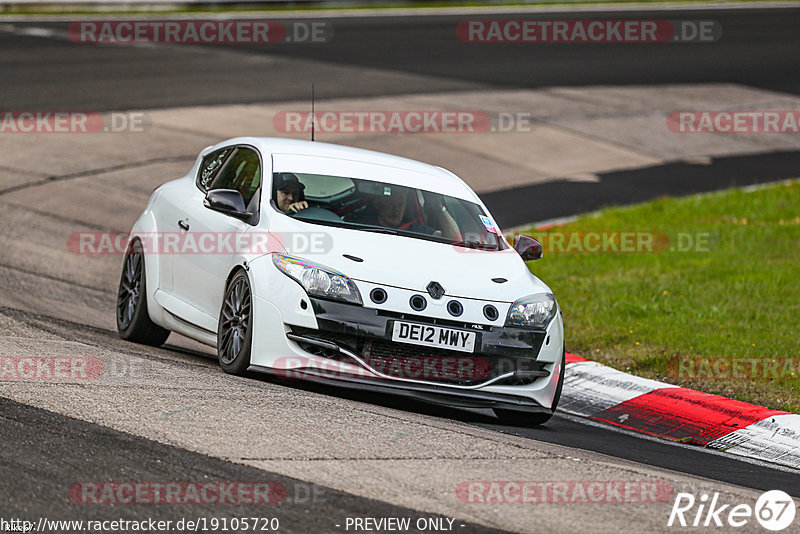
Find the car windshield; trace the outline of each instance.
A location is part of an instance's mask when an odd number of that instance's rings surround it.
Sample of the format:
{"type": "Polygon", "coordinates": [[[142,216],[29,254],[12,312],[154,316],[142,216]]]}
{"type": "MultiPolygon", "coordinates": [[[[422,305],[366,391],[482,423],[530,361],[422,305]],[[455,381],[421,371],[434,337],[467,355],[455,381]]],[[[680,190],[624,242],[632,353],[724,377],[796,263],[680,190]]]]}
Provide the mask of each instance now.
{"type": "Polygon", "coordinates": [[[275,174],[273,196],[276,207],[287,215],[306,222],[372,232],[386,233],[446,243],[453,245],[484,250],[501,250],[507,247],[498,230],[479,204],[469,201],[429,191],[370,180],[326,175],[284,172],[275,174]]]}

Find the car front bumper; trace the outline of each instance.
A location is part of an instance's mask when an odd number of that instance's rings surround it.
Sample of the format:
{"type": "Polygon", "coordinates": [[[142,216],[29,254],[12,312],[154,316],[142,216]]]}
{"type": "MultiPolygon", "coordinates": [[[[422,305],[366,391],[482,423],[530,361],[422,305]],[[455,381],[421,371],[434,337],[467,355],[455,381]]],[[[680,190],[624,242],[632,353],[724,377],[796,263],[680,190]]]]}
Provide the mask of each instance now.
{"type": "Polygon", "coordinates": [[[279,307],[261,298],[256,299],[256,316],[265,327],[256,329],[251,371],[269,373],[285,378],[298,378],[335,386],[410,397],[433,403],[462,407],[520,409],[532,412],[549,412],[563,368],[563,329],[560,313],[544,331],[470,324],[409,314],[400,314],[310,297],[304,298],[311,303],[307,311],[313,314],[314,321],[302,320],[300,325],[287,323],[279,307]],[[414,323],[429,324],[476,332],[476,351],[469,353],[431,349],[391,341],[392,324],[398,320],[414,323]],[[282,325],[280,330],[273,328],[276,323],[282,325]]]}
{"type": "MultiPolygon", "coordinates": [[[[309,297],[300,285],[275,268],[269,255],[249,263],[253,300],[254,325],[251,370],[271,373],[281,377],[303,379],[340,386],[412,396],[446,404],[492,407],[526,407],[532,411],[542,408],[547,410],[553,405],[559,380],[563,373],[564,337],[560,309],[545,331],[503,327],[501,318],[492,325],[469,318],[460,320],[437,313],[434,301],[421,313],[402,313],[366,302],[361,306],[309,297]],[[391,326],[396,319],[412,323],[431,324],[476,332],[475,353],[455,353],[449,350],[433,354],[421,347],[391,341],[391,326]],[[390,367],[393,359],[415,363],[442,360],[436,363],[444,371],[447,362],[472,362],[475,375],[445,373],[441,376],[404,374],[390,367]],[[327,347],[315,345],[309,341],[323,342],[327,347]]],[[[408,301],[408,294],[398,289],[396,302],[408,301]]],[[[496,302],[501,314],[508,308],[508,303],[496,302]]],[[[362,295],[368,293],[368,287],[360,287],[362,295]]]]}

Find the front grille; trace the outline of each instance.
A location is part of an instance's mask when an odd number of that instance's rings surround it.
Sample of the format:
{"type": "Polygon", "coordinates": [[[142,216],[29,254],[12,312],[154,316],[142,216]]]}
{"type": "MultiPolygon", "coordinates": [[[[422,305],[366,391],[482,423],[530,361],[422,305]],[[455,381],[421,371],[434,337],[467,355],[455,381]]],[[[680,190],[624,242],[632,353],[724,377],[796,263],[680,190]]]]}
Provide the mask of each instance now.
{"type": "Polygon", "coordinates": [[[405,378],[460,385],[472,385],[482,383],[503,373],[498,369],[494,369],[489,359],[482,355],[378,340],[366,340],[363,344],[360,354],[372,368],[386,375],[398,378],[405,378]]]}
{"type": "MultiPolygon", "coordinates": [[[[525,358],[520,358],[464,352],[420,346],[339,333],[334,333],[299,327],[292,327],[293,333],[315,339],[331,342],[356,354],[375,370],[390,377],[419,380],[447,385],[471,386],[480,384],[504,374],[518,370],[545,373],[545,363],[525,358]]],[[[341,360],[343,355],[331,349],[323,348],[299,341],[302,348],[318,355],[341,360]]],[[[510,377],[496,383],[500,385],[523,385],[532,383],[540,377],[528,375],[510,377]]]]}

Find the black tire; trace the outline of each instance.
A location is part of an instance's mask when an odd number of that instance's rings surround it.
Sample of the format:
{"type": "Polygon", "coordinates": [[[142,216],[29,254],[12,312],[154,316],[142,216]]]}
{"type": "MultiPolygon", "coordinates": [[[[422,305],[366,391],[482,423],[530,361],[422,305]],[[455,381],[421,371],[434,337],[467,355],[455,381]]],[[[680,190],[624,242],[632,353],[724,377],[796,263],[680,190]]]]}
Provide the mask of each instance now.
{"type": "Polygon", "coordinates": [[[220,365],[225,372],[236,375],[245,375],[250,364],[252,337],[252,295],[248,277],[245,271],[240,270],[233,277],[226,288],[219,317],[217,337],[217,351],[220,365]]]}
{"type": "Polygon", "coordinates": [[[120,280],[116,310],[116,319],[118,331],[121,338],[133,342],[153,346],[160,346],[169,338],[170,331],[159,326],[152,322],[147,309],[145,257],[140,239],[134,239],[127,249],[120,280]]]}
{"type": "Polygon", "coordinates": [[[544,424],[550,420],[555,412],[560,398],[563,386],[565,371],[565,346],[562,352],[561,371],[554,398],[553,404],[549,413],[533,413],[522,411],[499,409],[493,409],[496,416],[505,424],[513,426],[536,426],[544,424]]]}

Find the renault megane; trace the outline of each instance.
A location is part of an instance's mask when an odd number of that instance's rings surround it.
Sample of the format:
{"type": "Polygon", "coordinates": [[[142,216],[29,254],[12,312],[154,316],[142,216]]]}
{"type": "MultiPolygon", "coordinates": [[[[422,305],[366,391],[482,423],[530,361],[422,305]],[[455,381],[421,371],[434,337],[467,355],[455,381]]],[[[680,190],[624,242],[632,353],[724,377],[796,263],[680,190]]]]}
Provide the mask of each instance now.
{"type": "Polygon", "coordinates": [[[491,408],[502,419],[521,424],[542,424],[550,418],[559,401],[565,370],[564,332],[560,310],[551,289],[531,273],[524,262],[541,258],[541,244],[528,236],[518,236],[509,244],[483,202],[460,178],[443,168],[376,152],[317,142],[269,138],[235,138],[203,150],[188,175],[157,187],[131,232],[118,293],[117,324],[122,339],[160,346],[172,331],[216,347],[220,364],[227,373],[262,372],[372,391],[410,396],[427,401],[458,406],[491,408]]]}

